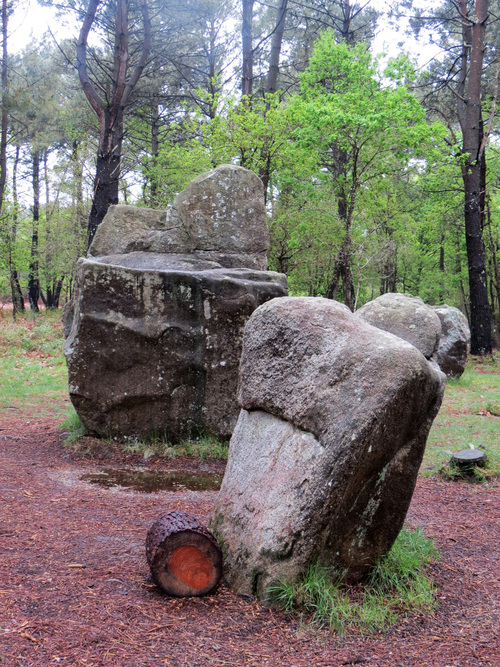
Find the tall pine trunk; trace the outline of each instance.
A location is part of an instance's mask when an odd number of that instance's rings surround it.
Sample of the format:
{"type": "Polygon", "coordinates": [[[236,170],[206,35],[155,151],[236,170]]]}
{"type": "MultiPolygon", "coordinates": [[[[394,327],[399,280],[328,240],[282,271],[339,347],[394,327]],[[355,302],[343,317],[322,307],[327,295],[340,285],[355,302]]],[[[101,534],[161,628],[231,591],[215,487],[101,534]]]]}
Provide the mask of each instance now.
{"type": "Polygon", "coordinates": [[[88,224],[88,242],[89,246],[110,205],[118,203],[118,198],[125,109],[129,103],[131,95],[146,65],[151,43],[151,25],[148,9],[147,0],[139,0],[142,15],[144,32],[141,52],[136,65],[130,77],[126,76],[130,64],[129,41],[129,31],[128,0],[117,0],[114,10],[115,14],[113,66],[109,82],[109,92],[103,100],[90,78],[87,65],[87,42],[101,0],[90,0],[82,25],[77,43],[77,68],[81,85],[86,97],[98,117],[100,126],[99,143],[96,164],[93,201],[88,224]]]}
{"type": "Polygon", "coordinates": [[[460,11],[463,24],[462,45],[461,85],[459,90],[458,113],[463,139],[462,151],[466,158],[462,171],[464,190],[464,216],[468,264],[471,336],[471,354],[492,354],[491,324],[491,311],[488,299],[485,253],[482,226],[484,216],[485,186],[485,170],[483,132],[481,109],[481,90],[486,24],[488,16],[488,0],[476,0],[474,15],[470,17],[467,10],[467,0],[460,0],[460,11]]]}
{"type": "Polygon", "coordinates": [[[32,154],[32,180],[33,192],[32,233],[30,257],[28,280],[28,295],[31,312],[39,312],[38,301],[40,297],[39,264],[39,223],[40,201],[40,150],[34,150],[32,154]]]}
{"type": "Polygon", "coordinates": [[[123,111],[116,116],[114,127],[108,122],[105,126],[96,162],[96,172],[94,180],[94,192],[88,227],[88,246],[92,243],[96,230],[103,220],[110,205],[118,204],[119,186],[121,159],[121,150],[123,135],[123,111]]]}

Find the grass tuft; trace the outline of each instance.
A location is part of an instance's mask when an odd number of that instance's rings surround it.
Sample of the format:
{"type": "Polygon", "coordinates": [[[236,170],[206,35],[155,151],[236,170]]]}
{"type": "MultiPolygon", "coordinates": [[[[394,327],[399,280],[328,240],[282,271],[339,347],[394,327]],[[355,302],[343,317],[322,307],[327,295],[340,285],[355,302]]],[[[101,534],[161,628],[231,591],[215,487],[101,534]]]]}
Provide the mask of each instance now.
{"type": "Polygon", "coordinates": [[[437,603],[434,589],[425,567],[439,559],[439,554],[432,543],[419,528],[415,532],[404,527],[389,553],[374,566],[365,585],[352,587],[342,584],[342,577],[332,578],[330,570],[315,563],[310,565],[302,581],[297,586],[282,581],[270,588],[270,600],[289,613],[298,613],[309,617],[311,625],[321,628],[327,626],[340,635],[352,630],[368,633],[385,630],[396,621],[401,614],[416,611],[432,612],[437,603]]]}
{"type": "Polygon", "coordinates": [[[160,456],[170,458],[175,458],[181,456],[188,456],[196,458],[202,461],[205,459],[227,459],[229,446],[228,442],[222,441],[213,436],[205,435],[201,435],[195,438],[187,438],[175,445],[170,442],[166,433],[161,434],[154,434],[148,437],[132,436],[124,439],[124,445],[123,447],[126,452],[139,453],[143,455],[145,459],[155,456],[160,456]]]}
{"type": "Polygon", "coordinates": [[[64,421],[61,423],[60,428],[65,431],[65,438],[63,442],[64,445],[75,445],[78,441],[81,438],[87,434],[87,430],[72,405],[67,411],[67,415],[64,421]]]}

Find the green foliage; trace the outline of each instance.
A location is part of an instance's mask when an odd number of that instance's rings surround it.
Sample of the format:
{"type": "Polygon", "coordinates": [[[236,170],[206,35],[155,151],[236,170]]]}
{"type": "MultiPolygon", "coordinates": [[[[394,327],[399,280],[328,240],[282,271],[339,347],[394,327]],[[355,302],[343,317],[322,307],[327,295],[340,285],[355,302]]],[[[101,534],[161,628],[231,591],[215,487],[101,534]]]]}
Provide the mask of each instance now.
{"type": "Polygon", "coordinates": [[[144,160],[143,164],[145,177],[150,184],[155,183],[157,187],[154,197],[154,204],[158,207],[164,207],[172,203],[176,195],[195,177],[213,167],[208,152],[196,138],[180,143],[173,140],[168,141],[168,136],[161,146],[159,154],[156,159],[144,160]]]}
{"type": "Polygon", "coordinates": [[[420,611],[430,612],[437,606],[433,586],[426,572],[426,565],[438,559],[439,555],[432,543],[419,529],[412,531],[404,527],[389,553],[377,562],[364,585],[356,587],[349,587],[343,584],[341,577],[332,577],[330,569],[312,563],[301,582],[295,586],[282,582],[272,587],[270,591],[271,600],[288,612],[298,612],[307,616],[313,626],[323,627],[328,626],[340,635],[355,629],[364,633],[384,630],[397,621],[399,614],[420,611]]]}
{"type": "Polygon", "coordinates": [[[408,226],[418,227],[409,196],[420,176],[439,156],[445,129],[440,124],[428,125],[422,106],[403,81],[410,78],[410,64],[401,58],[387,70],[394,78],[389,85],[383,85],[378,65],[364,45],[337,44],[333,34],[325,33],[316,45],[308,68],[301,77],[301,91],[292,97],[286,109],[295,147],[309,153],[309,163],[288,160],[301,174],[290,193],[285,189],[285,202],[278,201],[276,229],[281,232],[279,249],[287,248],[281,255],[293,257],[293,264],[288,266],[293,293],[326,295],[343,270],[344,296],[348,280],[353,282],[349,289],[356,293],[354,303],[361,303],[374,297],[374,290],[388,291],[380,281],[386,275],[391,277],[392,292],[398,287],[398,255],[400,244],[409,244],[408,226]],[[283,220],[287,221],[287,243],[283,244],[283,220]],[[291,226],[296,211],[301,223],[291,226]],[[299,188],[308,178],[310,186],[305,189],[299,188]],[[300,233],[300,242],[293,239],[300,233]]]}

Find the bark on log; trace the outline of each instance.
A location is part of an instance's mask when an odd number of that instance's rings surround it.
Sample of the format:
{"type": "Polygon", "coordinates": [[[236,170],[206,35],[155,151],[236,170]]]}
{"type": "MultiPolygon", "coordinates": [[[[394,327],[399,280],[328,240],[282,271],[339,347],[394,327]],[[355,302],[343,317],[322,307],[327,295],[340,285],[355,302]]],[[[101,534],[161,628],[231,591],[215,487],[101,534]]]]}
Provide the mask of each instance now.
{"type": "Polygon", "coordinates": [[[170,595],[180,597],[199,596],[207,594],[217,586],[222,576],[222,552],[213,535],[195,518],[183,512],[174,511],[164,515],[154,523],[148,532],[146,540],[146,554],[153,580],[163,591],[170,595]]]}

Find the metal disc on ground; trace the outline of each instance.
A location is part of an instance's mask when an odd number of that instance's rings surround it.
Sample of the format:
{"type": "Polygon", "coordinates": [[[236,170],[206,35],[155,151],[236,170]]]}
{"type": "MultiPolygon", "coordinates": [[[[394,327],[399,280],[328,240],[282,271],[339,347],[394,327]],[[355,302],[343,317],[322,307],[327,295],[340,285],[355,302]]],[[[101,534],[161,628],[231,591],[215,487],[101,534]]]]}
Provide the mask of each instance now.
{"type": "Polygon", "coordinates": [[[146,553],[153,580],[167,594],[180,597],[199,596],[207,594],[217,586],[222,576],[222,552],[213,535],[195,518],[183,512],[174,511],[164,515],[154,523],[148,532],[146,540],[146,553]]]}

